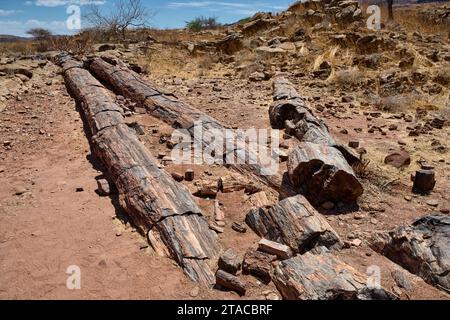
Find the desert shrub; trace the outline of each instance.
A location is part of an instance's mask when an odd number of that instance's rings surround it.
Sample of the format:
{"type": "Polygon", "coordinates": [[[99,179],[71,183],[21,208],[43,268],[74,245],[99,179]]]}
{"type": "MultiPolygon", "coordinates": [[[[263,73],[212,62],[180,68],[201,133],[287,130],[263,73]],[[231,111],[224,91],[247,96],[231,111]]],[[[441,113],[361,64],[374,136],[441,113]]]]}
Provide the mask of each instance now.
{"type": "Polygon", "coordinates": [[[203,31],[201,30],[214,29],[218,28],[222,25],[218,22],[216,17],[207,17],[209,18],[203,17],[198,17],[190,21],[186,22],[186,28],[191,31],[196,32],[203,31]]]}
{"type": "Polygon", "coordinates": [[[363,83],[364,79],[362,72],[356,67],[341,70],[333,71],[331,75],[330,76],[330,81],[341,87],[346,88],[351,88],[356,86],[360,86],[363,83]]]}
{"type": "Polygon", "coordinates": [[[412,97],[405,95],[392,95],[394,96],[382,97],[380,98],[376,101],[375,102],[374,107],[378,110],[384,111],[387,112],[402,112],[408,110],[411,106],[412,101],[412,97]]]}

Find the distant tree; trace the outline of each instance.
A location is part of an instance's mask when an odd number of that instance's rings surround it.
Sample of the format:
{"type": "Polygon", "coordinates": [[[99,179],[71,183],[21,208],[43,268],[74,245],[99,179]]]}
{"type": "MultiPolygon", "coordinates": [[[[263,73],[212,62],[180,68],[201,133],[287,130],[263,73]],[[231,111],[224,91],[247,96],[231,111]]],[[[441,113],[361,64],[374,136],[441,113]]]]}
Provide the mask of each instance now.
{"type": "Polygon", "coordinates": [[[388,20],[394,20],[393,5],[394,0],[387,0],[388,6],[388,20]]]}
{"type": "Polygon", "coordinates": [[[148,25],[153,12],[151,11],[143,5],[141,0],[118,0],[111,11],[105,13],[101,11],[99,6],[95,5],[90,6],[87,12],[84,16],[85,18],[93,27],[120,34],[125,37],[127,30],[132,27],[144,27],[148,25]]]}
{"type": "Polygon", "coordinates": [[[50,32],[49,30],[42,28],[35,28],[28,30],[26,33],[30,35],[34,38],[40,40],[48,39],[48,38],[52,36],[51,30],[50,32]]]}
{"type": "Polygon", "coordinates": [[[191,31],[198,32],[202,30],[211,29],[215,29],[221,26],[221,24],[217,22],[217,18],[215,17],[207,17],[209,18],[202,17],[198,17],[190,21],[186,22],[186,28],[191,31]]]}

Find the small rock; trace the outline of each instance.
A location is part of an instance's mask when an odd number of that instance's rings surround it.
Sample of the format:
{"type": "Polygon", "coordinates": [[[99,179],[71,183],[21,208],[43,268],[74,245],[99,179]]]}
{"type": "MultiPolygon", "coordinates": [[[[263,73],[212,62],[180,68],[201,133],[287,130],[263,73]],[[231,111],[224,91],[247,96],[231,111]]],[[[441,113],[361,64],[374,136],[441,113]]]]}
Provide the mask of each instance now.
{"type": "Polygon", "coordinates": [[[442,208],[441,207],[440,212],[444,214],[449,214],[450,212],[450,208],[442,208]]]}
{"type": "Polygon", "coordinates": [[[215,223],[210,223],[209,226],[209,228],[217,233],[222,233],[224,232],[224,228],[219,226],[215,223]]]}
{"type": "Polygon", "coordinates": [[[193,181],[194,179],[194,171],[192,169],[188,169],[187,171],[186,169],[185,176],[185,180],[188,181],[193,181]]]}
{"type": "Polygon", "coordinates": [[[230,248],[225,251],[220,257],[218,261],[218,263],[219,269],[223,270],[234,275],[236,275],[241,268],[242,264],[242,259],[234,250],[230,248]]]}
{"type": "Polygon", "coordinates": [[[287,259],[293,256],[291,249],[287,246],[270,240],[264,239],[262,239],[258,244],[260,250],[264,252],[278,256],[281,259],[287,259]]]}
{"type": "Polygon", "coordinates": [[[351,241],[351,245],[357,247],[361,246],[362,242],[360,239],[353,239],[355,240],[351,241]]]}
{"type": "Polygon", "coordinates": [[[190,296],[194,298],[198,296],[200,292],[200,289],[197,285],[195,288],[190,291],[190,296]]]}
{"type": "Polygon", "coordinates": [[[430,199],[426,201],[426,204],[433,207],[437,207],[439,204],[439,202],[435,199],[430,199]]]}
{"type": "Polygon", "coordinates": [[[388,165],[390,165],[396,168],[400,168],[404,166],[409,166],[411,162],[411,159],[409,153],[404,150],[399,150],[401,151],[391,153],[384,159],[384,163],[388,165]]]}
{"type": "Polygon", "coordinates": [[[406,196],[405,194],[404,199],[409,202],[412,201],[412,197],[407,195],[406,196]]]}
{"type": "Polygon", "coordinates": [[[105,179],[100,179],[98,180],[97,181],[97,193],[101,196],[109,196],[111,193],[110,185],[108,181],[105,179]]]}
{"type": "Polygon", "coordinates": [[[246,233],[247,229],[245,226],[243,226],[240,224],[236,222],[233,222],[232,227],[233,230],[239,233],[246,233]]]}
{"type": "Polygon", "coordinates": [[[359,148],[360,143],[358,142],[360,141],[350,141],[348,144],[349,147],[354,148],[354,149],[359,148]]]}
{"type": "Polygon", "coordinates": [[[184,180],[184,176],[178,173],[175,172],[171,174],[174,180],[178,182],[180,182],[184,180]]]}
{"type": "Polygon", "coordinates": [[[435,186],[436,182],[435,177],[435,172],[432,170],[421,170],[417,171],[414,177],[413,191],[417,193],[427,193],[433,190],[435,186]]]}
{"type": "Polygon", "coordinates": [[[77,193],[84,192],[84,188],[80,187],[77,187],[76,190],[77,193]]]}

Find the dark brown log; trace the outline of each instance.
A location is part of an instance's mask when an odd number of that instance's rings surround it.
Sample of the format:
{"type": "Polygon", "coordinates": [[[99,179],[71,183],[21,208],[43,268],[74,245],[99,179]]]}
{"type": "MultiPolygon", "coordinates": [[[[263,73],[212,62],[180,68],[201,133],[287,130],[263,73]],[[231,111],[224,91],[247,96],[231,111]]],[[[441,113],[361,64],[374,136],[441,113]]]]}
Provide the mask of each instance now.
{"type": "MultiPolygon", "coordinates": [[[[173,96],[165,94],[154,85],[142,79],[139,75],[128,68],[119,59],[103,58],[95,58],[87,62],[89,69],[97,78],[113,87],[116,92],[136,102],[141,105],[153,116],[169,124],[175,128],[187,129],[193,138],[199,138],[194,135],[194,124],[200,122],[204,133],[211,129],[221,133],[221,138],[214,141],[225,141],[224,130],[228,128],[220,122],[188,104],[182,102],[173,96]]],[[[236,148],[233,153],[236,162],[229,161],[225,154],[221,155],[215,155],[215,158],[223,161],[225,158],[225,163],[235,170],[245,175],[249,175],[255,180],[277,190],[281,187],[281,176],[274,174],[266,174],[266,169],[259,164],[249,163],[248,159],[259,159],[254,151],[247,148],[243,137],[236,137],[236,148]]],[[[206,148],[209,143],[208,138],[195,142],[206,148]]],[[[216,138],[217,134],[211,137],[216,138]]]]}
{"type": "Polygon", "coordinates": [[[245,295],[246,291],[246,283],[242,280],[235,276],[222,270],[218,270],[216,274],[216,284],[225,288],[228,289],[235,291],[241,295],[245,295]]]}
{"type": "Polygon", "coordinates": [[[326,124],[321,120],[314,116],[314,113],[307,106],[305,102],[291,83],[283,77],[278,76],[273,79],[273,103],[269,110],[269,114],[272,127],[278,129],[286,129],[286,133],[295,137],[300,141],[326,145],[333,147],[339,150],[350,165],[360,162],[358,155],[346,146],[336,143],[332,137],[326,124]]]}
{"type": "Polygon", "coordinates": [[[214,274],[208,265],[208,259],[213,259],[217,256],[220,249],[216,234],[209,229],[208,222],[202,216],[201,211],[187,189],[183,185],[179,184],[166,172],[158,168],[158,162],[137,138],[135,132],[125,124],[121,108],[116,104],[108,91],[78,62],[65,55],[59,56],[59,62],[62,66],[67,87],[74,97],[80,104],[85,118],[93,135],[91,139],[91,144],[93,152],[103,163],[116,187],[119,192],[120,203],[136,226],[144,233],[148,233],[149,239],[158,252],[168,252],[180,265],[191,279],[205,285],[211,286],[215,283],[214,274]]]}
{"type": "Polygon", "coordinates": [[[305,142],[298,145],[294,148],[289,157],[288,166],[289,179],[294,186],[300,188],[301,193],[305,195],[310,202],[315,205],[319,205],[325,202],[329,201],[337,203],[341,202],[350,204],[356,202],[357,198],[363,193],[363,187],[355,175],[353,170],[348,164],[340,152],[336,149],[328,146],[305,142]]]}
{"type": "Polygon", "coordinates": [[[329,248],[338,248],[341,244],[337,234],[328,223],[309,203],[303,196],[299,195],[282,200],[272,207],[266,208],[253,209],[246,215],[246,222],[255,233],[262,237],[288,245],[295,253],[303,253],[317,246],[325,246],[329,248]]]}
{"type": "Polygon", "coordinates": [[[310,252],[280,262],[276,267],[272,279],[284,299],[291,300],[340,300],[344,299],[359,300],[388,300],[397,299],[394,295],[380,287],[379,288],[368,286],[367,276],[360,273],[352,267],[346,264],[322,247],[319,249],[317,255],[310,252]]]}

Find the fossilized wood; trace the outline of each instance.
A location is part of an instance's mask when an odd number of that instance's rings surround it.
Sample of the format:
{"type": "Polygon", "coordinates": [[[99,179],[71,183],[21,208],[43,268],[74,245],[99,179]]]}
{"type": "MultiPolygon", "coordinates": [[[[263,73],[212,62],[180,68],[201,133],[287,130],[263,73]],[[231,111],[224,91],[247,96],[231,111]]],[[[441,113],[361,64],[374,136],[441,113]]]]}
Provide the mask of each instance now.
{"type": "Polygon", "coordinates": [[[116,104],[107,89],[102,86],[87,70],[83,69],[81,64],[67,56],[59,56],[59,62],[63,68],[66,85],[74,97],[80,104],[85,118],[93,135],[91,139],[92,152],[101,160],[118,190],[121,204],[136,226],[144,233],[148,233],[151,244],[160,252],[168,252],[180,265],[191,279],[205,285],[211,286],[215,283],[214,274],[208,265],[208,260],[216,257],[220,249],[216,234],[209,229],[207,220],[202,217],[203,214],[185,186],[176,182],[168,173],[158,168],[158,162],[137,138],[135,132],[125,124],[121,108],[116,104]]]}
{"type": "Polygon", "coordinates": [[[289,157],[288,164],[288,170],[289,178],[292,184],[300,189],[301,193],[305,195],[312,204],[318,205],[328,201],[348,203],[354,203],[363,192],[363,188],[354,172],[340,152],[336,149],[326,145],[321,145],[305,142],[296,146],[292,151],[289,157]]]}
{"type": "Polygon", "coordinates": [[[284,299],[291,300],[385,300],[397,299],[394,295],[382,288],[372,288],[367,286],[367,276],[360,273],[352,267],[343,262],[322,247],[318,249],[316,254],[309,252],[302,255],[298,255],[290,259],[281,261],[275,268],[272,278],[274,283],[284,299]]]}
{"type": "Polygon", "coordinates": [[[288,246],[296,253],[303,253],[317,246],[325,246],[329,248],[338,248],[342,245],[337,234],[328,223],[309,203],[303,196],[298,195],[283,200],[271,207],[266,207],[250,210],[246,217],[246,222],[252,230],[260,236],[270,240],[282,243],[288,246]]]}
{"type": "Polygon", "coordinates": [[[246,283],[242,280],[235,276],[227,272],[222,270],[218,270],[216,273],[216,284],[228,289],[235,291],[241,295],[245,295],[246,291],[246,283]]]}
{"type": "Polygon", "coordinates": [[[271,202],[269,200],[265,191],[260,191],[250,196],[247,201],[251,204],[253,208],[258,208],[268,206],[272,205],[271,204],[271,202]]]}
{"type": "MultiPolygon", "coordinates": [[[[136,73],[129,69],[119,59],[96,58],[90,60],[86,63],[89,69],[97,78],[113,87],[116,92],[131,99],[142,106],[153,116],[169,124],[174,128],[185,129],[189,132],[192,138],[197,139],[196,143],[205,148],[220,144],[224,145],[227,138],[224,132],[228,128],[218,121],[190,105],[180,101],[174,96],[165,94],[154,85],[144,80],[136,73]],[[198,136],[194,135],[194,123],[200,124],[204,133],[210,130],[215,130],[214,134],[206,135],[200,141],[198,136]]],[[[231,138],[237,141],[235,150],[233,152],[233,157],[225,154],[216,154],[215,159],[224,162],[238,172],[252,176],[257,181],[278,190],[281,184],[281,176],[274,174],[267,174],[266,169],[259,164],[250,163],[248,159],[258,158],[254,150],[246,148],[244,137],[238,137],[231,138]],[[229,159],[235,158],[234,162],[229,159]]],[[[215,148],[218,150],[226,148],[215,148]]]]}
{"type": "Polygon", "coordinates": [[[243,190],[247,194],[254,194],[262,190],[255,182],[247,179],[240,175],[230,173],[221,177],[218,182],[219,190],[223,193],[229,193],[243,190]]]}
{"type": "Polygon", "coordinates": [[[409,271],[423,278],[426,282],[450,293],[450,217],[442,215],[431,215],[420,218],[408,226],[401,226],[390,232],[380,232],[374,235],[371,241],[371,247],[376,251],[380,253],[409,271]]]}
{"type": "Polygon", "coordinates": [[[286,133],[296,137],[300,141],[326,145],[333,147],[339,150],[350,165],[360,162],[358,155],[346,146],[337,143],[332,137],[326,124],[321,120],[314,116],[313,112],[307,107],[305,102],[291,83],[284,77],[278,76],[273,79],[273,103],[269,110],[270,121],[273,128],[280,129],[286,129],[286,133]]]}

